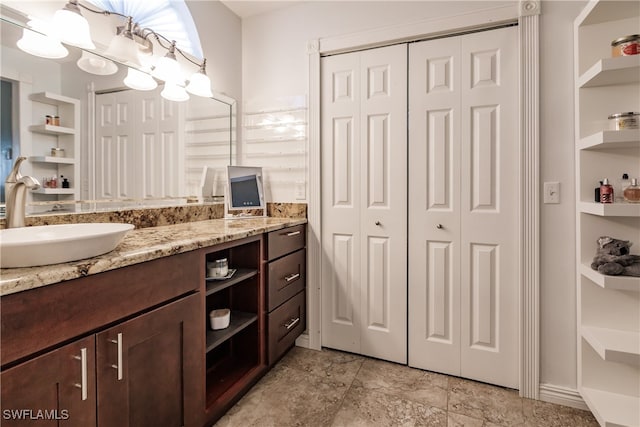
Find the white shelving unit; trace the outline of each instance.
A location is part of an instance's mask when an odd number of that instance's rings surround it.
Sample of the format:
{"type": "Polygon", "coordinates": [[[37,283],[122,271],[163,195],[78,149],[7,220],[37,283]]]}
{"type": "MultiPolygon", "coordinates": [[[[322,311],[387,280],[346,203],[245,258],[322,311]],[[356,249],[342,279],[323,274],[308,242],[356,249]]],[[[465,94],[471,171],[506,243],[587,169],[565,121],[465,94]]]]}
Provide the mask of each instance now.
{"type": "Polygon", "coordinates": [[[603,178],[607,178],[615,185],[624,172],[631,177],[640,177],[640,130],[609,131],[608,116],[613,113],[640,110],[640,55],[611,58],[611,40],[630,34],[637,34],[640,15],[640,3],[592,0],[576,19],[574,27],[575,59],[576,165],[576,253],[578,339],[577,346],[578,388],[584,400],[601,426],[640,426],[640,278],[636,277],[603,275],[589,267],[597,249],[597,240],[601,235],[633,241],[632,253],[636,253],[640,243],[640,204],[624,203],[602,204],[594,201],[594,190],[603,178]]]}
{"type": "Polygon", "coordinates": [[[45,177],[57,176],[59,188],[43,188],[30,192],[33,201],[37,202],[79,199],[78,185],[80,177],[79,168],[80,142],[80,101],[76,99],[50,92],[31,93],[28,98],[31,103],[31,119],[33,124],[28,127],[31,136],[30,153],[28,153],[31,164],[31,174],[41,181],[45,177]],[[45,115],[60,116],[60,125],[56,126],[45,123],[45,115]],[[55,157],[48,155],[53,147],[64,148],[66,157],[55,157]],[[70,188],[60,188],[63,175],[70,183],[70,188]]]}

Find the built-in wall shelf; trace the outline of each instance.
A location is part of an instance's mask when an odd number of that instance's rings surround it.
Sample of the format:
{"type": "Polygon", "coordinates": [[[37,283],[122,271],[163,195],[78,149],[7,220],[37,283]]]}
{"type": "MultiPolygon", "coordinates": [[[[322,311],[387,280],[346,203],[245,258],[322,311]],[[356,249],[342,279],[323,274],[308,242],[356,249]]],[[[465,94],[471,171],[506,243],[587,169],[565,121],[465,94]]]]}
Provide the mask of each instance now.
{"type": "Polygon", "coordinates": [[[640,425],[640,399],[636,396],[630,396],[586,387],[582,387],[580,391],[583,398],[602,427],[636,426],[640,425]]]}
{"type": "Polygon", "coordinates": [[[589,265],[582,264],[580,267],[580,273],[584,276],[600,287],[607,289],[627,291],[640,292],[640,277],[624,276],[620,275],[614,276],[608,275],[604,275],[595,270],[591,269],[589,265]]]}
{"type": "Polygon", "coordinates": [[[33,162],[47,163],[60,164],[75,164],[75,158],[60,157],[46,156],[33,156],[29,158],[33,162]]]}
{"type": "Polygon", "coordinates": [[[75,194],[75,189],[71,188],[42,188],[42,187],[36,190],[33,190],[33,193],[41,194],[54,195],[71,195],[75,194]]]}
{"type": "Polygon", "coordinates": [[[631,129],[629,130],[604,130],[580,139],[578,145],[578,149],[587,150],[602,150],[624,148],[633,148],[640,149],[640,129],[631,129]]]}
{"type": "Polygon", "coordinates": [[[77,99],[72,98],[62,95],[51,92],[45,91],[46,92],[34,93],[29,95],[29,99],[32,101],[58,106],[68,104],[74,105],[78,102],[77,99]]]}
{"type": "Polygon", "coordinates": [[[632,56],[625,56],[601,59],[597,62],[582,75],[579,77],[578,86],[582,88],[624,84],[638,82],[640,79],[640,55],[634,55],[632,56]]]}
{"type": "Polygon", "coordinates": [[[636,365],[640,364],[640,332],[636,331],[626,331],[606,328],[587,326],[583,326],[581,333],[586,342],[593,348],[602,359],[606,361],[636,365]]]}
{"type": "Polygon", "coordinates": [[[56,135],[74,135],[77,131],[73,128],[58,126],[41,124],[39,125],[30,125],[29,128],[30,131],[43,134],[56,135]]]}
{"type": "Polygon", "coordinates": [[[614,217],[617,216],[640,216],[640,203],[627,203],[623,202],[617,203],[601,203],[584,201],[579,203],[578,208],[580,212],[594,215],[614,217]]]}

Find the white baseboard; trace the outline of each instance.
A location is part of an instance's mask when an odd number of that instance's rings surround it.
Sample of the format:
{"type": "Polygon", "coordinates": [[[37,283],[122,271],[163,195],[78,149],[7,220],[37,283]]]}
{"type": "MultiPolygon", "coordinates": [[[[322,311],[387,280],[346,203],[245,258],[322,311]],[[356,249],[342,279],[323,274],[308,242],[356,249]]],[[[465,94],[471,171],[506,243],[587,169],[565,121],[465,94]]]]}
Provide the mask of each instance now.
{"type": "Polygon", "coordinates": [[[303,333],[296,339],[295,344],[297,346],[309,349],[310,348],[310,341],[308,333],[306,331],[303,333]]]}
{"type": "Polygon", "coordinates": [[[539,393],[539,397],[541,401],[562,405],[584,410],[589,410],[586,404],[577,390],[550,384],[540,384],[539,393]]]}

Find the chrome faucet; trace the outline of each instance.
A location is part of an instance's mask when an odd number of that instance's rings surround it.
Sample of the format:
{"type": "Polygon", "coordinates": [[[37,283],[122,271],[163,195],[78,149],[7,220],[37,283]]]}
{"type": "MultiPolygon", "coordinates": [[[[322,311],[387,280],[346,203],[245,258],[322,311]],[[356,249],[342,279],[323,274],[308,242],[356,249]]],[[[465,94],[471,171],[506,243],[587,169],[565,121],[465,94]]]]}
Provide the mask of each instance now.
{"type": "Polygon", "coordinates": [[[26,188],[33,190],[40,188],[40,184],[38,180],[30,176],[22,176],[19,171],[20,165],[27,157],[18,157],[14,165],[5,182],[6,208],[6,228],[25,227],[25,221],[26,188]]]}

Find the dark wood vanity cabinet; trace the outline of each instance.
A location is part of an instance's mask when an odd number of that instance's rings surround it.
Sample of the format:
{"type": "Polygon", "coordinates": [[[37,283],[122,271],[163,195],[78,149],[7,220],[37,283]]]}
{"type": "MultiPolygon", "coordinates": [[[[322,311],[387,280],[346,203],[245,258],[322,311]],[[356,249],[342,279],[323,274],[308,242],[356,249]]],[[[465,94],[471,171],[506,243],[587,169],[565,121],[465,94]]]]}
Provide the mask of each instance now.
{"type": "Polygon", "coordinates": [[[2,327],[2,367],[0,382],[2,425],[38,425],[103,426],[134,427],[152,425],[183,426],[201,426],[203,413],[202,354],[201,298],[198,289],[200,273],[198,258],[186,253],[33,290],[5,296],[0,300],[2,327]]]}
{"type": "Polygon", "coordinates": [[[294,345],[296,339],[306,328],[306,228],[304,224],[267,233],[267,285],[268,335],[267,341],[269,365],[273,365],[288,349],[294,345]]]}

